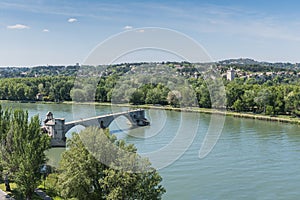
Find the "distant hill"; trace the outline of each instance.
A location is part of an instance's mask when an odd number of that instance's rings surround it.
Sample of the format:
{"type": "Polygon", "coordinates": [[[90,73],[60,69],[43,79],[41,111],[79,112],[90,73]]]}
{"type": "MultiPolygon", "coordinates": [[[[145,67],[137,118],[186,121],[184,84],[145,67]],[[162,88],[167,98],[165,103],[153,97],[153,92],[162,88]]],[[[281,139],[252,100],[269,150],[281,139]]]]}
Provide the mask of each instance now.
{"type": "MultiPolygon", "coordinates": [[[[200,66],[204,66],[204,69],[207,69],[207,65],[215,64],[222,67],[218,69],[223,73],[230,68],[237,68],[242,69],[249,72],[267,72],[274,71],[272,72],[285,71],[293,71],[300,72],[300,64],[284,63],[276,63],[262,62],[247,58],[240,58],[238,59],[229,59],[212,63],[199,63],[198,70],[200,66]]],[[[25,77],[57,76],[76,76],[78,72],[82,71],[83,66],[75,65],[74,66],[70,65],[71,66],[47,66],[25,67],[0,67],[0,78],[25,77]]],[[[165,62],[161,63],[128,63],[118,64],[107,66],[107,68],[103,74],[106,75],[114,74],[121,75],[131,70],[135,67],[145,64],[158,65],[164,65],[172,67],[177,69],[181,73],[189,73],[193,74],[196,70],[193,63],[185,62],[165,62]]],[[[95,67],[87,66],[92,68],[89,70],[84,70],[89,72],[89,76],[90,75],[94,74],[95,67]]]]}
{"type": "Polygon", "coordinates": [[[27,77],[46,76],[75,76],[79,68],[79,66],[37,66],[35,67],[4,67],[0,68],[0,77],[6,78],[19,77],[27,77]]]}
{"type": "Polygon", "coordinates": [[[218,64],[225,65],[250,65],[261,64],[261,62],[256,61],[252,59],[246,58],[240,58],[238,59],[229,59],[217,62],[218,64]]]}
{"type": "Polygon", "coordinates": [[[244,66],[255,65],[268,67],[281,68],[300,68],[300,64],[298,63],[294,64],[287,62],[288,63],[278,62],[274,63],[266,62],[262,62],[258,61],[248,58],[241,58],[237,59],[227,59],[222,61],[218,61],[217,64],[225,66],[244,66]]]}

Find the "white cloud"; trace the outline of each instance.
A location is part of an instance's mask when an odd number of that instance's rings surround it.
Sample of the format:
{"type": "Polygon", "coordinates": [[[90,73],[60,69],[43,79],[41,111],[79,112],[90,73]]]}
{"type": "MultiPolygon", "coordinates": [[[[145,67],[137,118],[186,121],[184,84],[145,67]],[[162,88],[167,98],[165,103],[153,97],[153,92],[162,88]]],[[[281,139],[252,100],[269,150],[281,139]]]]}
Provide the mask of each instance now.
{"type": "Polygon", "coordinates": [[[7,26],[7,29],[28,29],[31,27],[21,24],[14,24],[16,25],[11,25],[7,26]]]}
{"type": "Polygon", "coordinates": [[[132,26],[126,25],[128,26],[123,27],[124,30],[129,30],[133,28],[132,26]]]}
{"type": "Polygon", "coordinates": [[[68,21],[69,23],[73,23],[77,21],[79,21],[75,18],[69,18],[68,21]]]}
{"type": "Polygon", "coordinates": [[[49,32],[49,30],[47,29],[43,29],[42,32],[49,32]]]}

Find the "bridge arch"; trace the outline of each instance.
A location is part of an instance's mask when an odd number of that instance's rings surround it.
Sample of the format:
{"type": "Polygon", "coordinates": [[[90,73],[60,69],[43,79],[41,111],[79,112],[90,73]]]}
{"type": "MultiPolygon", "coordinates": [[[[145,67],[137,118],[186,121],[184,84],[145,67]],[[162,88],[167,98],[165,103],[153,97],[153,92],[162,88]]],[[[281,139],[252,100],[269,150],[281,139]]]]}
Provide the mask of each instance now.
{"type": "Polygon", "coordinates": [[[122,115],[115,117],[115,118],[109,125],[110,130],[118,129],[119,130],[126,130],[134,128],[136,125],[136,124],[132,122],[132,121],[129,117],[124,115],[122,115]]]}
{"type": "Polygon", "coordinates": [[[52,138],[51,142],[52,146],[65,146],[66,137],[65,134],[72,128],[78,125],[80,125],[84,127],[94,126],[98,126],[101,128],[108,128],[113,121],[121,116],[127,118],[130,123],[133,127],[150,125],[148,121],[145,117],[145,111],[140,109],[136,110],[128,111],[124,112],[116,113],[100,116],[84,119],[69,122],[65,123],[65,119],[56,118],[56,119],[52,117],[51,118],[47,117],[48,118],[44,121],[45,125],[44,128],[52,138]]]}
{"type": "Polygon", "coordinates": [[[79,124],[77,124],[71,128],[67,131],[66,132],[65,134],[67,138],[72,135],[70,134],[74,132],[78,132],[78,133],[86,128],[88,128],[79,124]]]}

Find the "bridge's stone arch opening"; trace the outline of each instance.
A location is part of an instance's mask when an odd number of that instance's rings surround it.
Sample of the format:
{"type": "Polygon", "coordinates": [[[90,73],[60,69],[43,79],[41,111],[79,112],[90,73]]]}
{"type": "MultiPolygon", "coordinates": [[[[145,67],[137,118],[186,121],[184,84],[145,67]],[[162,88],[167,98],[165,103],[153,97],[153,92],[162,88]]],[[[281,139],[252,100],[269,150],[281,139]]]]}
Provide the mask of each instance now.
{"type": "Polygon", "coordinates": [[[80,125],[76,125],[67,131],[65,135],[67,137],[65,138],[70,138],[73,132],[74,132],[78,133],[86,128],[86,127],[79,124],[80,125]]]}
{"type": "Polygon", "coordinates": [[[131,129],[133,125],[131,121],[128,117],[124,116],[119,116],[115,118],[111,123],[108,128],[109,128],[112,133],[114,133],[116,131],[123,130],[123,132],[125,132],[129,129],[131,129]]]}

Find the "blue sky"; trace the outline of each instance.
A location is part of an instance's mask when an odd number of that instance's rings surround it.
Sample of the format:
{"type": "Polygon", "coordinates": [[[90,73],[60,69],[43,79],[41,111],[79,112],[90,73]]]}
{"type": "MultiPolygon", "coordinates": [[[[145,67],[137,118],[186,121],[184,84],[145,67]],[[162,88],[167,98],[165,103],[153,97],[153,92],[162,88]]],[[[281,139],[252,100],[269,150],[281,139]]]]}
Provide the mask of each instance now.
{"type": "Polygon", "coordinates": [[[21,66],[50,65],[83,63],[93,48],[106,39],[125,30],[146,27],[159,27],[171,29],[181,32],[192,38],[203,46],[213,60],[246,57],[262,61],[269,61],[300,62],[300,2],[290,0],[282,1],[254,0],[250,1],[232,0],[173,1],[169,0],[159,1],[123,1],[75,0],[71,1],[59,0],[29,0],[25,1],[13,0],[0,0],[0,66],[21,66]]]}

